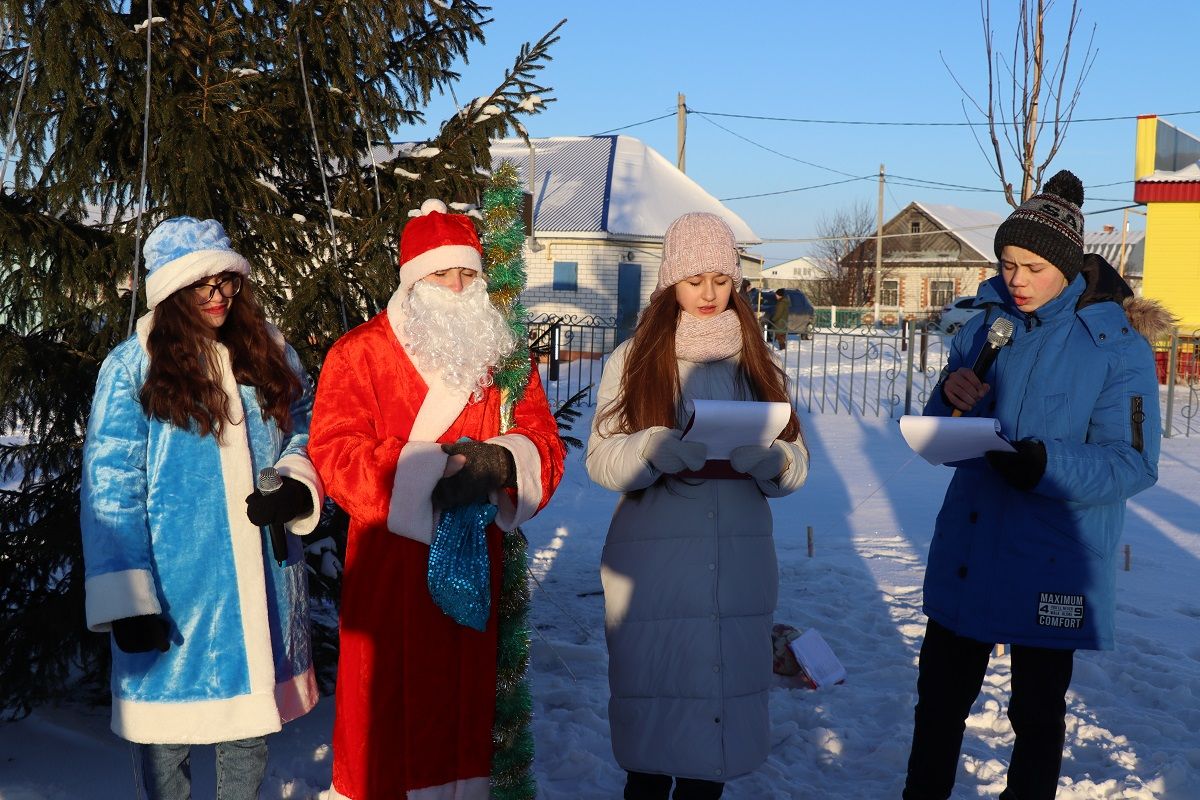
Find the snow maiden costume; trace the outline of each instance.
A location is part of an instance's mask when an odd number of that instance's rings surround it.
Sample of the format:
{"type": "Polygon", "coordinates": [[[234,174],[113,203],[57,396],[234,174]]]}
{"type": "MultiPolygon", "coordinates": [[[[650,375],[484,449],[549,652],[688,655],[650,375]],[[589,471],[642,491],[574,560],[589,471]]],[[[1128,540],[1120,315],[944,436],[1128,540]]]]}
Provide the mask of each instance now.
{"type": "MultiPolygon", "coordinates": [[[[677,779],[676,796],[716,797],[725,781],[759,768],[769,753],[768,693],[772,677],[771,627],[779,587],[772,518],[766,498],[788,495],[805,483],[809,455],[801,438],[773,443],[783,469],[758,477],[747,474],[729,480],[677,476],[654,451],[653,441],[679,435],[660,426],[626,433],[602,415],[621,395],[622,378],[636,338],[619,345],[605,365],[585,464],[593,481],[621,494],[606,538],[600,570],[605,594],[610,691],[609,718],[615,760],[631,774],[625,797],[666,797],[673,777],[677,779]]],[[[754,392],[739,370],[744,339],[730,296],[730,306],[712,318],[699,319],[679,309],[674,339],[680,392],[676,403],[679,415],[688,399],[753,400],[754,392]]],[[[674,283],[709,270],[724,273],[736,287],[741,277],[731,230],[714,214],[689,214],[675,221],[667,231],[657,294],[674,291],[674,283]]]]}
{"type": "Polygon", "coordinates": [[[112,730],[128,741],[151,744],[204,744],[264,736],[311,709],[318,699],[310,652],[306,571],[299,539],[288,535],[288,559],[280,566],[271,555],[265,531],[247,518],[246,496],[254,491],[257,471],[269,466],[309,487],[312,511],[287,525],[293,535],[315,530],[324,488],[306,454],[312,393],[296,353],[272,330],[303,390],[290,406],[292,430],[286,433],[262,413],[255,387],[236,384],[227,347],[215,343],[230,420],[219,435],[204,435],[146,415],[138,397],[150,365],[147,344],[158,302],[198,280],[223,273],[249,274],[249,262],[233,251],[218,222],[184,218],[165,221],[146,240],[148,314],[138,321],[136,334],[112,350],[100,369],[84,447],[81,516],[86,573],[86,613],[90,630],[108,632],[114,621],[159,614],[169,623],[167,651],[127,652],[114,645],[112,652],[112,730]]]}
{"type": "Polygon", "coordinates": [[[419,366],[411,348],[406,315],[414,285],[436,271],[481,266],[480,247],[472,222],[464,215],[448,214],[441,202],[426,201],[423,214],[408,222],[401,239],[401,283],[384,312],[341,338],[327,354],[316,397],[311,452],[331,495],[351,516],[342,595],[332,797],[359,800],[486,800],[489,794],[496,695],[497,623],[502,534],[530,519],[549,499],[562,476],[564,451],[536,369],[530,368],[524,393],[512,410],[512,427],[501,430],[503,396],[496,386],[454,387],[438,367],[419,366]],[[492,496],[500,511],[487,530],[491,594],[490,615],[482,632],[455,622],[433,601],[427,581],[431,539],[441,510],[431,500],[449,458],[442,446],[465,439],[505,449],[515,465],[515,485],[492,496]]]}

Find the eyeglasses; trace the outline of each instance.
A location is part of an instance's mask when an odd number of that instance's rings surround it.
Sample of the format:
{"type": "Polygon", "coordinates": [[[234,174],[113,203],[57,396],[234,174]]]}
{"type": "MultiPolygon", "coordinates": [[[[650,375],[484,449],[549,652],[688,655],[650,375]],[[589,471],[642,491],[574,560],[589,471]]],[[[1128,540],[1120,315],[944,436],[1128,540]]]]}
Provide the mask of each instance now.
{"type": "Polygon", "coordinates": [[[242,276],[234,274],[222,276],[215,284],[201,283],[190,287],[198,304],[203,305],[211,301],[218,290],[222,297],[228,299],[233,297],[239,293],[243,283],[242,276]]]}

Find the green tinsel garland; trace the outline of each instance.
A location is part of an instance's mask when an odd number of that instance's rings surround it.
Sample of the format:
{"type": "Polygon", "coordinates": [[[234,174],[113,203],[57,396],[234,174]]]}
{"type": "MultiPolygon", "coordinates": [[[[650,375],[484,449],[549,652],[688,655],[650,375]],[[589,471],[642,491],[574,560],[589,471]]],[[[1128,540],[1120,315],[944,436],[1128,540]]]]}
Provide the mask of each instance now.
{"type": "MultiPolygon", "coordinates": [[[[501,591],[497,609],[498,623],[497,688],[493,741],[491,797],[500,800],[533,800],[537,789],[532,773],[534,745],[531,729],[532,701],[526,676],[529,657],[530,631],[527,624],[530,596],[526,573],[526,541],[519,529],[504,535],[501,591]]],[[[521,216],[523,192],[515,165],[505,160],[494,170],[491,187],[485,192],[483,246],[489,291],[493,304],[502,312],[519,343],[515,352],[494,372],[493,381],[502,393],[502,430],[512,426],[512,411],[522,397],[530,367],[526,311],[518,299],[526,284],[523,250],[525,232],[521,216]]]]}

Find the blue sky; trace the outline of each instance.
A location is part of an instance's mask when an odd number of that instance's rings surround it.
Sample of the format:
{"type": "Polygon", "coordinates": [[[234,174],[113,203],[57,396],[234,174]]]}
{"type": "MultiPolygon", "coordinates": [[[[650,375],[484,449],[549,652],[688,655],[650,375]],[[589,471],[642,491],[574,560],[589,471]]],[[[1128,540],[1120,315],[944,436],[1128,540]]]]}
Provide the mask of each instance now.
{"type": "MultiPolygon", "coordinates": [[[[595,134],[672,112],[680,91],[693,111],[812,119],[964,123],[963,96],[942,60],[982,102],[987,89],[979,6],[972,0],[928,0],[905,4],[885,2],[712,2],[559,0],[539,3],[510,0],[496,3],[486,46],[475,48],[457,91],[460,102],[491,89],[522,43],[536,39],[564,16],[568,20],[542,76],[557,101],[528,125],[531,136],[595,134]]],[[[844,181],[847,175],[873,177],[823,188],[727,202],[763,238],[789,239],[815,236],[821,218],[860,200],[875,208],[879,164],[888,174],[996,190],[972,193],[890,184],[885,193],[885,217],[916,200],[1008,213],[991,166],[986,129],[977,129],[987,156],[966,127],[827,125],[692,115],[687,120],[687,173],[718,199],[844,181]]],[[[1094,27],[1096,58],[1075,113],[1077,119],[1200,111],[1200,2],[1193,0],[1150,1],[1081,0],[1082,16],[1072,56],[1072,76],[1094,27]]],[[[1074,122],[1050,169],[1071,168],[1087,186],[1086,213],[1131,203],[1135,121],[1074,122]]],[[[671,117],[620,131],[640,139],[674,162],[677,122],[671,117]]],[[[1011,49],[1015,0],[994,0],[992,25],[998,49],[1011,49]]],[[[1049,36],[1057,45],[1070,8],[1069,0],[1055,0],[1048,17],[1049,36]]],[[[759,247],[774,262],[805,254],[810,246],[800,243],[759,247]]],[[[1121,224],[1121,211],[1088,215],[1088,229],[1121,224]]],[[[1200,134],[1200,113],[1164,117],[1185,130],[1200,134]]],[[[430,108],[430,120],[441,119],[453,109],[448,98],[430,108]]],[[[427,132],[418,128],[397,132],[401,139],[419,138],[427,132]]],[[[1143,218],[1131,213],[1131,227],[1143,227],[1143,218]]]]}

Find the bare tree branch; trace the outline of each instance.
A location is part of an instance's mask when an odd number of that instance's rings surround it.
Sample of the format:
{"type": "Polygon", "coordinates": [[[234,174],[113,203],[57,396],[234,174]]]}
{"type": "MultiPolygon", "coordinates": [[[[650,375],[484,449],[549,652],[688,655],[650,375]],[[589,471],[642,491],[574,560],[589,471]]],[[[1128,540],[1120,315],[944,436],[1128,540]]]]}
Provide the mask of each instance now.
{"type": "MultiPolygon", "coordinates": [[[[986,119],[992,154],[989,159],[1009,205],[1015,207],[1040,190],[1044,173],[1062,145],[1098,51],[1094,47],[1095,25],[1073,79],[1071,75],[1072,48],[1081,18],[1078,0],[1073,0],[1063,33],[1059,59],[1047,68],[1046,19],[1055,5],[1055,0],[1020,0],[1015,4],[1016,17],[1010,58],[996,51],[990,4],[992,0],[980,0],[980,13],[987,70],[987,101],[985,109],[966,88],[943,58],[943,63],[966,100],[961,105],[969,121],[967,102],[986,119]],[[1009,158],[1020,168],[1021,184],[1019,199],[1008,176],[1009,158]]],[[[972,134],[981,150],[985,150],[977,133],[972,128],[972,134]]]]}

